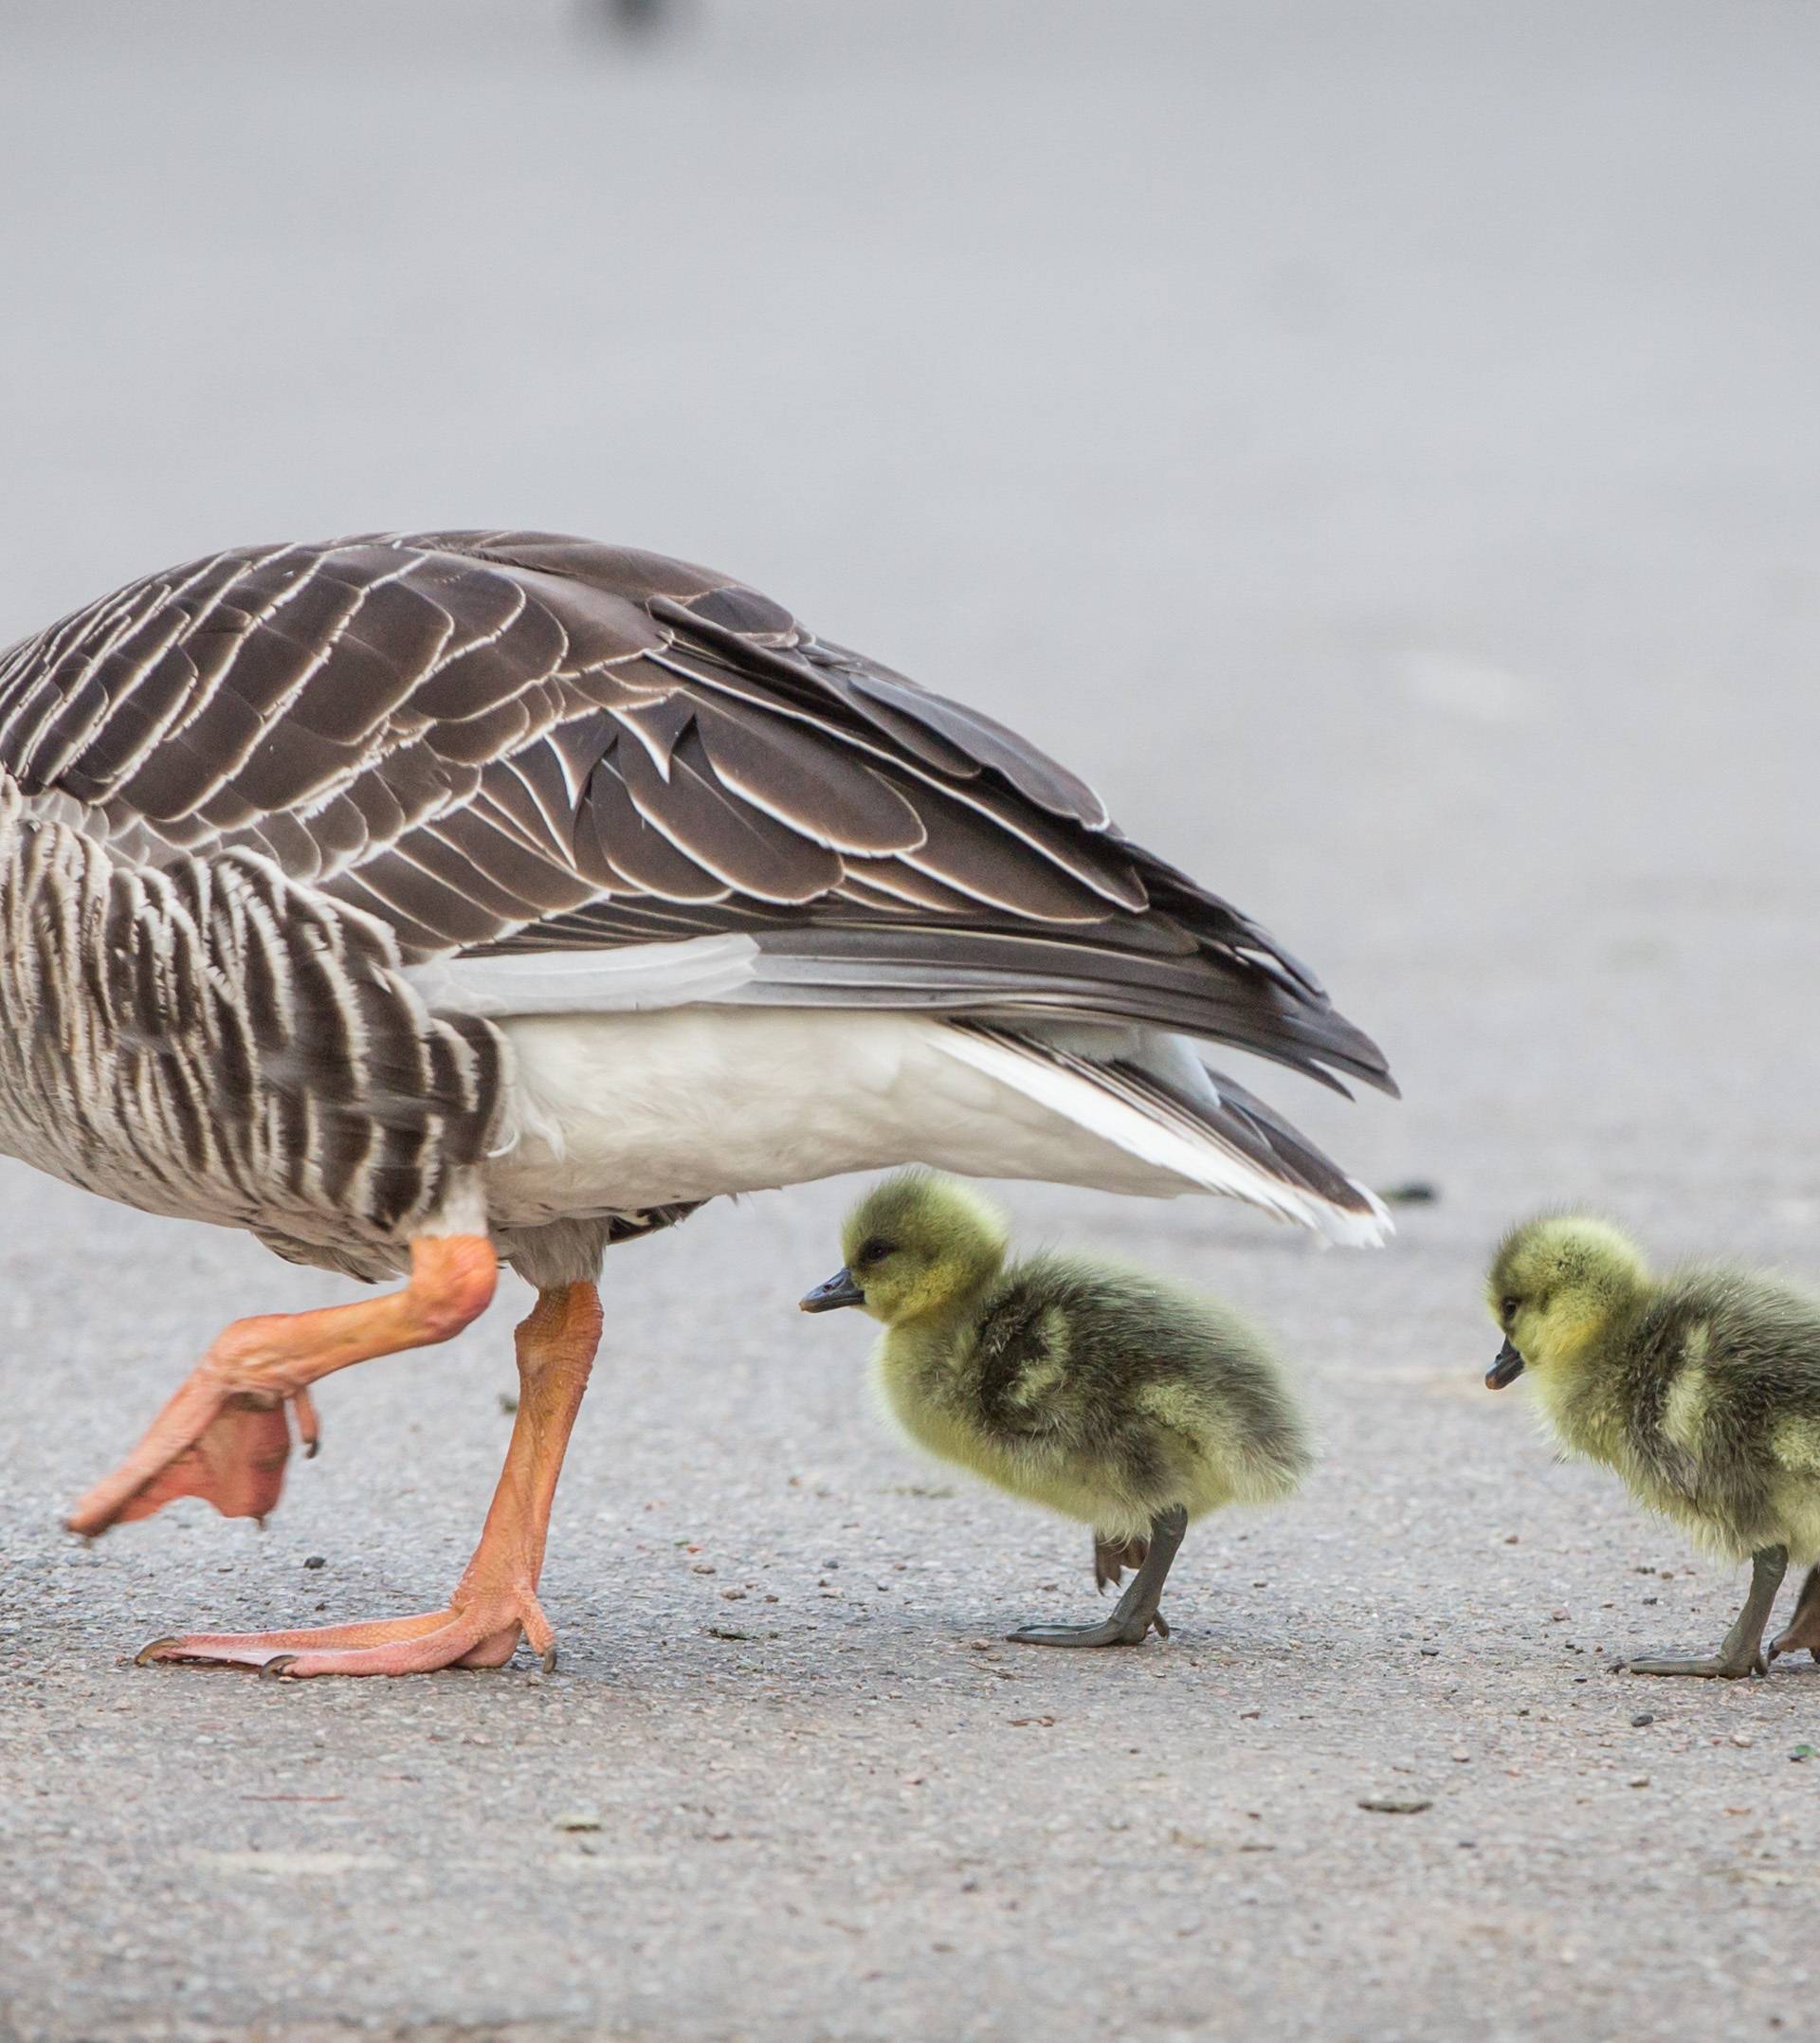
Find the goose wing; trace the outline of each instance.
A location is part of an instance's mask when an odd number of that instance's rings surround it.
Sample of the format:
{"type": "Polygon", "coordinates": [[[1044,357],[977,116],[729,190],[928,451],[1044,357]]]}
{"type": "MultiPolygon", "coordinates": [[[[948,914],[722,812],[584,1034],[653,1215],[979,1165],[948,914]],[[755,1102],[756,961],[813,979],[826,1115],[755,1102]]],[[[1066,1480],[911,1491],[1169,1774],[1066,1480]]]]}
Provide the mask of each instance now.
{"type": "Polygon", "coordinates": [[[1336,1084],[1338,1073],[1393,1090],[1381,1052],[1334,1009],[1311,975],[1254,921],[1117,830],[1088,785],[990,718],[812,634],[771,599],[723,575],[656,556],[532,532],[438,532],[230,551],[133,584],[0,655],[0,766],[30,799],[64,806],[126,856],[153,865],[229,848],[269,858],[285,876],[373,919],[456,1005],[664,1004],[698,997],[925,1010],[976,1020],[1144,1025],[1236,1046],[1336,1084]]]}

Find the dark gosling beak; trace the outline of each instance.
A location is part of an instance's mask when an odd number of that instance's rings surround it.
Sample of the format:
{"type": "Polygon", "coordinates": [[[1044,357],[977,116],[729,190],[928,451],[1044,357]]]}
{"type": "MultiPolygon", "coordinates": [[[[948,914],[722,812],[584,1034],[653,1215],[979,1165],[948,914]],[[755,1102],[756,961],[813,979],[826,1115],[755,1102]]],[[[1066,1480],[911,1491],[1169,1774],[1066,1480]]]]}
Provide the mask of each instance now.
{"type": "Polygon", "coordinates": [[[1507,1387],[1523,1372],[1525,1365],[1524,1359],[1507,1338],[1483,1380],[1488,1388],[1498,1390],[1507,1387]]]}
{"type": "Polygon", "coordinates": [[[831,1277],[810,1291],[800,1302],[800,1310],[809,1313],[819,1313],[845,1307],[864,1305],[865,1293],[855,1282],[847,1268],[844,1267],[831,1277]]]}

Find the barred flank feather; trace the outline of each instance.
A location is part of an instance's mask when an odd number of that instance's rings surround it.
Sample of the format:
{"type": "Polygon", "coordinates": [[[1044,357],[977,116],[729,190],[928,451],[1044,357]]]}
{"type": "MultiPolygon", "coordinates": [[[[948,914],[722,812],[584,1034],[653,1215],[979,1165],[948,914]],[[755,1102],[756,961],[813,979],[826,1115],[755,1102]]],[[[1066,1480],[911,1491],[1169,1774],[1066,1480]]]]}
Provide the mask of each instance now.
{"type": "Polygon", "coordinates": [[[27,815],[16,788],[0,791],[0,1008],[15,1024],[0,1031],[0,1125],[13,1153],[73,1182],[145,1208],[308,1239],[346,1224],[380,1239],[406,1234],[443,1207],[456,1176],[478,1167],[487,1149],[500,1097],[501,1040],[492,1023],[464,1015],[431,1016],[398,970],[390,933],[290,884],[270,861],[239,849],[175,859],[159,870],[130,866],[69,826],[27,815]]]}

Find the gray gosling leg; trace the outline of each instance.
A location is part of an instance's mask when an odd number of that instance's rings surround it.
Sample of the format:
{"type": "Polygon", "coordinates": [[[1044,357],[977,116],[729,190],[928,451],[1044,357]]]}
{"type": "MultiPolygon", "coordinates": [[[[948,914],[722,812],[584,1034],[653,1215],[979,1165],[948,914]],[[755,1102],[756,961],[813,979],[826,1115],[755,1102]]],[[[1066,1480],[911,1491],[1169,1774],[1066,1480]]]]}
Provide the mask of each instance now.
{"type": "Polygon", "coordinates": [[[1789,1561],[1786,1548],[1778,1546],[1760,1550],[1754,1556],[1752,1583],[1743,1607],[1716,1654],[1690,1658],[1649,1657],[1620,1664],[1633,1673],[1733,1680],[1768,1672],[1761,1640],[1789,1561]]]}
{"type": "Polygon", "coordinates": [[[1163,1586],[1187,1527],[1186,1508],[1174,1505],[1153,1519],[1148,1553],[1110,1615],[1101,1622],[1091,1625],[1039,1624],[1025,1627],[1008,1635],[1012,1642],[1068,1648],[1086,1648],[1142,1644],[1153,1628],[1163,1638],[1170,1631],[1158,1609],[1163,1586]]]}

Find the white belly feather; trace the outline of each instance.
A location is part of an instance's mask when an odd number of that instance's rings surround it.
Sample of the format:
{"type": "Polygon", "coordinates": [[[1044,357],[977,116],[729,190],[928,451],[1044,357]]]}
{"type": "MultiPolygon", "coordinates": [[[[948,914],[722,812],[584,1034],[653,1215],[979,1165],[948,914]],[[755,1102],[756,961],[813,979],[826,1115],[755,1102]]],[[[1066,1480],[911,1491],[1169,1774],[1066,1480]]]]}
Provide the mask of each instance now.
{"type": "Polygon", "coordinates": [[[644,1013],[533,1015],[501,1020],[517,1065],[503,1150],[487,1166],[488,1202],[505,1226],[773,1188],[849,1172],[917,1162],[967,1175],[1056,1180],[1113,1191],[1167,1195],[1201,1188],[1183,1176],[1145,1161],[954,1054],[953,1032],[935,1021],[892,1014],[702,1007],[644,1013]]]}

